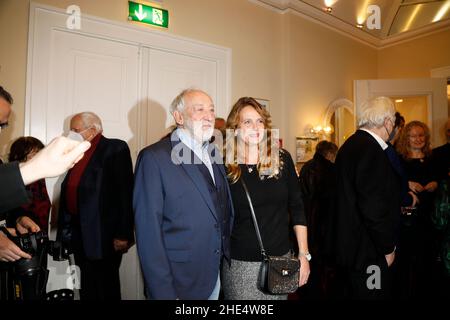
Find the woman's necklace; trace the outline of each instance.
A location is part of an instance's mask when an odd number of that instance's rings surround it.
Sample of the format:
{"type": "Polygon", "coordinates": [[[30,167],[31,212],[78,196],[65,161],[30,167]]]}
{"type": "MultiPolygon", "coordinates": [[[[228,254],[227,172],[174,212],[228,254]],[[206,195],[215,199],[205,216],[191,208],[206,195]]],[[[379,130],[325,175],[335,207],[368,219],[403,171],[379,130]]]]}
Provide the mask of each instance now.
{"type": "Polygon", "coordinates": [[[247,169],[249,173],[252,173],[254,169],[254,167],[257,165],[248,165],[246,164],[247,169]]]}
{"type": "Polygon", "coordinates": [[[413,159],[417,159],[421,163],[425,162],[425,158],[423,153],[422,152],[418,152],[416,153],[412,153],[411,158],[413,159]]]}

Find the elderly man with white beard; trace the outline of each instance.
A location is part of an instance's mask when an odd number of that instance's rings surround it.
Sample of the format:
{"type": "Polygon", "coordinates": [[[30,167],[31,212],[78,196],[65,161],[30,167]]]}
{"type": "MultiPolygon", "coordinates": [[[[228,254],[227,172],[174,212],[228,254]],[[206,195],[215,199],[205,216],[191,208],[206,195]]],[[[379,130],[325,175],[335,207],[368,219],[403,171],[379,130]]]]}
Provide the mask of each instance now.
{"type": "Polygon", "coordinates": [[[209,95],[199,89],[186,89],[175,98],[171,105],[171,112],[177,125],[177,129],[157,143],[149,146],[140,152],[135,171],[134,205],[137,247],[145,280],[148,299],[218,299],[220,288],[219,270],[223,259],[229,260],[229,245],[233,214],[230,193],[223,164],[214,161],[218,152],[210,142],[214,129],[215,112],[213,102],[209,95]]]}

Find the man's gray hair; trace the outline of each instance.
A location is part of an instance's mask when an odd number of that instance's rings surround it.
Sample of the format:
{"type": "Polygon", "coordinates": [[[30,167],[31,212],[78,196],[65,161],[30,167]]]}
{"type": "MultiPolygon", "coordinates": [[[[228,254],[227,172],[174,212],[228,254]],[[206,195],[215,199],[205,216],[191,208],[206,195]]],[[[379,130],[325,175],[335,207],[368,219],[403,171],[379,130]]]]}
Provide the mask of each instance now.
{"type": "Polygon", "coordinates": [[[101,119],[95,113],[91,112],[83,112],[76,115],[74,116],[80,116],[85,128],[91,127],[95,128],[97,132],[101,132],[103,131],[101,119]]]}
{"type": "Polygon", "coordinates": [[[176,111],[183,112],[185,105],[185,97],[190,94],[193,93],[200,92],[205,94],[209,96],[207,93],[202,90],[195,88],[189,88],[184,90],[179,94],[175,98],[172,102],[170,106],[170,113],[172,114],[176,111]]]}
{"type": "Polygon", "coordinates": [[[363,103],[360,108],[357,114],[357,124],[358,128],[379,128],[383,126],[386,118],[390,118],[394,124],[395,120],[395,107],[391,99],[387,97],[381,96],[367,100],[363,103]]]}

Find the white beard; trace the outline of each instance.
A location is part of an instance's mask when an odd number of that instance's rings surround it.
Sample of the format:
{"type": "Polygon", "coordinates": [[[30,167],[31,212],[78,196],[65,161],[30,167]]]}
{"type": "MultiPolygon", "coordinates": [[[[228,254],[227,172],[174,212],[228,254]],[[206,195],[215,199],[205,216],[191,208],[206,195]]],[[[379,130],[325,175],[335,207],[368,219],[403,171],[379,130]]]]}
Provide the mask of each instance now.
{"type": "Polygon", "coordinates": [[[210,140],[214,132],[214,127],[212,124],[210,128],[209,128],[205,130],[202,128],[203,124],[203,120],[199,120],[193,121],[187,118],[184,124],[185,129],[191,133],[196,140],[202,142],[200,143],[206,142],[210,140]]]}

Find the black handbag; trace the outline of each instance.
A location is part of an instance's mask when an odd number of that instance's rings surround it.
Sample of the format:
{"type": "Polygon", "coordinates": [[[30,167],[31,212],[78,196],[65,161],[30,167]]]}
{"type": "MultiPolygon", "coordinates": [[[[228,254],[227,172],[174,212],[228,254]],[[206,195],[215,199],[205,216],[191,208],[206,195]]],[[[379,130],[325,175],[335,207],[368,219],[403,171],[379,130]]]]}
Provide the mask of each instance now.
{"type": "Polygon", "coordinates": [[[299,280],[300,261],[294,256],[270,256],[266,254],[263,244],[254,210],[248,189],[241,175],[241,181],[247,197],[256,233],[263,259],[258,276],[258,285],[259,289],[266,293],[273,294],[287,294],[295,292],[298,288],[299,280]]]}

